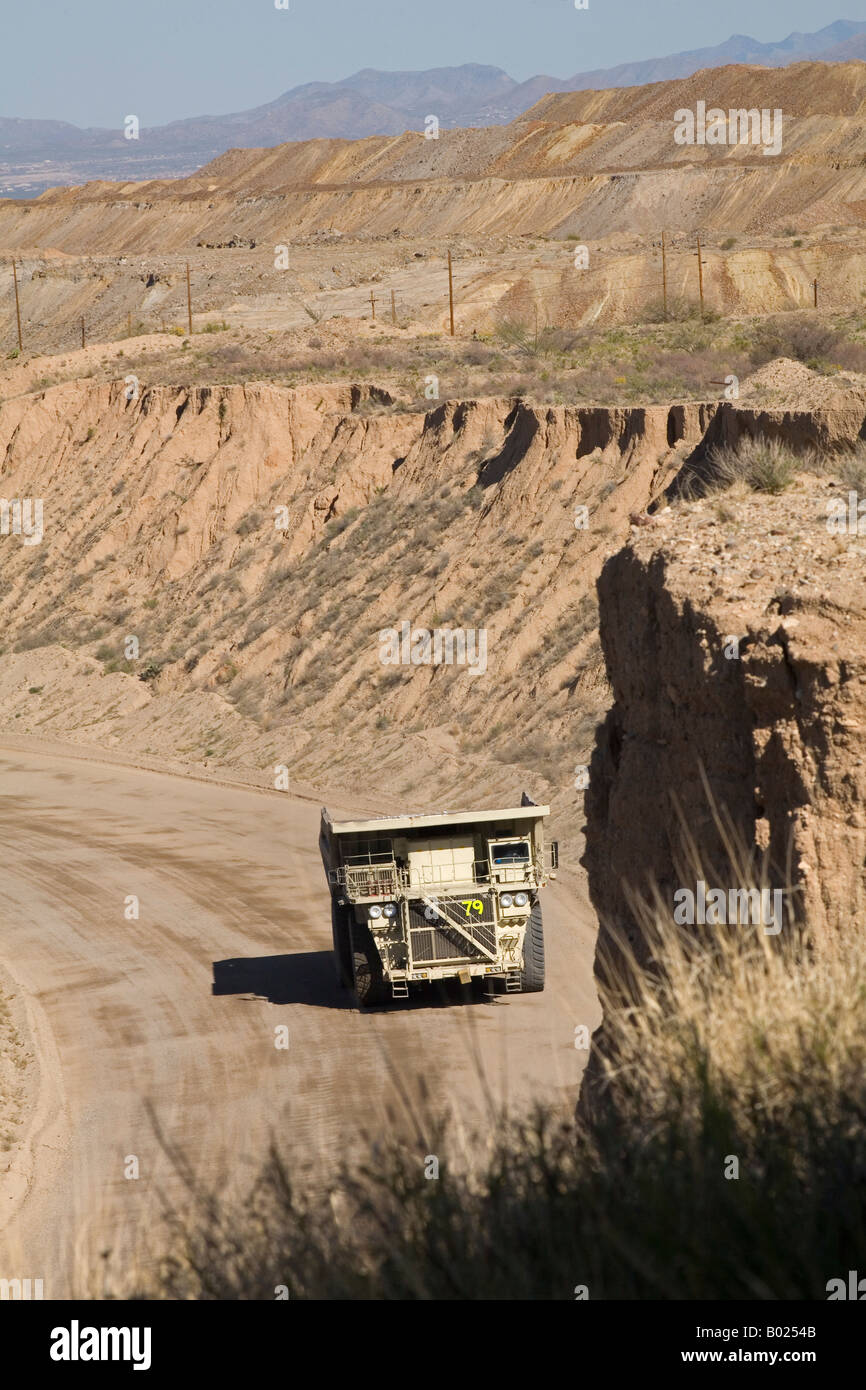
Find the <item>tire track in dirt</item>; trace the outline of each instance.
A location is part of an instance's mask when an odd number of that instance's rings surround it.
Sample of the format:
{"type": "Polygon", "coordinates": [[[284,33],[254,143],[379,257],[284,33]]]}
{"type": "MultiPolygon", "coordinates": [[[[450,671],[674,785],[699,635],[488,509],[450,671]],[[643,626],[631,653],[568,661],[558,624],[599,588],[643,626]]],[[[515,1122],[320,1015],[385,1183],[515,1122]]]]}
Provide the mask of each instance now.
{"type": "Polygon", "coordinates": [[[330,905],[317,849],[318,813],[313,803],[50,753],[0,751],[0,831],[5,853],[0,885],[0,951],[31,1014],[40,1074],[39,1093],[19,1155],[17,1184],[0,1185],[6,1224],[0,1254],[12,1277],[43,1277],[48,1298],[82,1287],[81,1270],[94,1249],[108,1249],[122,1267],[156,1224],[163,1194],[179,1196],[178,1179],[158,1142],[146,1107],[150,1103],[166,1136],[207,1180],[235,1191],[245,1185],[273,1134],[296,1174],[308,1169],[321,1182],[331,1166],[396,1124],[425,1155],[426,1114],[449,1107],[459,1114],[455,1144],[485,1115],[485,1090],[519,1108],[538,1098],[574,1099],[584,1054],[573,1050],[573,1025],[597,1020],[592,971],[594,921],[581,888],[561,880],[546,891],[549,985],[544,995],[509,998],[493,1004],[427,996],[381,1012],[362,1014],[336,986],[330,952],[330,905]],[[139,920],[126,921],[123,905],[132,893],[140,899],[139,920]],[[289,1027],[289,1051],[274,1048],[274,1027],[289,1027]],[[134,1153],[141,1177],[125,1179],[124,1164],[134,1153]]]}

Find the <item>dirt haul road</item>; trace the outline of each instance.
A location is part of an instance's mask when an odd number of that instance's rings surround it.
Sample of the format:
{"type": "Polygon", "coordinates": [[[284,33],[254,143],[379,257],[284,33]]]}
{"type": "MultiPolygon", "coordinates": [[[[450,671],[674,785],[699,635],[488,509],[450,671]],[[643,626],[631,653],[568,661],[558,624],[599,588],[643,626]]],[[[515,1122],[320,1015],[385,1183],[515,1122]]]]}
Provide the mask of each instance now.
{"type": "Polygon", "coordinates": [[[321,1178],[332,1161],[347,1157],[363,1132],[404,1123],[423,1170],[426,1131],[406,1121],[405,1099],[427,1083],[426,1112],[449,1103],[459,1114],[458,1135],[484,1114],[485,1088],[517,1108],[538,1097],[573,1101],[586,1053],[574,1048],[574,1026],[598,1022],[591,970],[595,920],[578,882],[561,878],[544,891],[549,983],[544,994],[470,1003],[457,986],[447,1003],[432,997],[364,1015],[336,987],[330,951],[329,901],[317,847],[318,806],[311,801],[70,757],[0,747],[2,870],[0,877],[0,965],[25,1003],[38,1074],[23,1140],[0,1160],[0,1277],[44,1278],[47,1299],[82,1291],[82,1273],[95,1251],[112,1250],[108,1267],[125,1264],[155,1221],[161,1192],[178,1193],[176,1176],[156,1135],[149,1107],[170,1143],[178,1145],[201,1176],[215,1183],[244,1186],[274,1133],[297,1173],[302,1166],[321,1178]],[[288,1027],[288,1049],[274,1046],[278,1025],[288,1027]]]}

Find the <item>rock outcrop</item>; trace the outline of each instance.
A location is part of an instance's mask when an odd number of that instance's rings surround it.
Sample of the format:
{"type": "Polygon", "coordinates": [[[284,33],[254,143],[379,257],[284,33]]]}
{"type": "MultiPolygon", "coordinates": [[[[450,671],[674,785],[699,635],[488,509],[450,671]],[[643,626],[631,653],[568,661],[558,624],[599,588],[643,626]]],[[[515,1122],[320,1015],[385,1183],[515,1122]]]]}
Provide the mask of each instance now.
{"type": "Polygon", "coordinates": [[[830,474],[798,477],[796,485],[778,497],[733,493],[674,506],[634,533],[630,543],[606,563],[599,580],[600,631],[615,702],[597,735],[587,794],[586,868],[604,942],[621,929],[646,957],[629,890],[646,893],[654,883],[671,908],[675,889],[684,886],[685,843],[692,837],[707,884],[734,887],[727,840],[730,828],[784,896],[785,923],[806,922],[818,941],[861,924],[866,907],[866,526],[848,486],[830,474]]]}

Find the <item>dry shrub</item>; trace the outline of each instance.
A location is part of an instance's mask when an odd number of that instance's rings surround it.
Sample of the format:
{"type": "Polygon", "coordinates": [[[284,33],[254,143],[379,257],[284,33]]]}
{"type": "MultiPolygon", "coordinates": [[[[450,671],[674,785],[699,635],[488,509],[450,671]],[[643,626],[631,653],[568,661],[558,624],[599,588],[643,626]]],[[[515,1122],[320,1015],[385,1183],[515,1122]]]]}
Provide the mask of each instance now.
{"type": "Polygon", "coordinates": [[[866,494],[866,441],[860,439],[852,449],[830,455],[824,462],[824,469],[842,482],[847,488],[855,490],[862,495],[866,494]]]}
{"type": "Polygon", "coordinates": [[[780,441],[759,437],[745,437],[734,447],[723,447],[712,450],[708,457],[710,472],[707,486],[712,490],[725,490],[739,483],[754,491],[777,495],[790,486],[797,472],[814,465],[812,459],[800,457],[780,441]]]}
{"type": "Polygon", "coordinates": [[[752,363],[757,366],[781,357],[785,357],[802,362],[816,370],[837,366],[856,371],[866,370],[866,347],[854,341],[843,332],[817,317],[795,313],[788,315],[774,317],[756,329],[751,354],[752,363]]]}

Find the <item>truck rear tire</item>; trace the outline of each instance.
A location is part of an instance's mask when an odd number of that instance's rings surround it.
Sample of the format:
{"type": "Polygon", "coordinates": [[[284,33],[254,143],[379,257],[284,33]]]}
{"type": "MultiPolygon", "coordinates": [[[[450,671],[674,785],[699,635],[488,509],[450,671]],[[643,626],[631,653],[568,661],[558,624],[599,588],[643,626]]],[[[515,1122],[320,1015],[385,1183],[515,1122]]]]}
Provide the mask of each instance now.
{"type": "Polygon", "coordinates": [[[351,988],[353,982],[351,941],[350,936],[350,911],[345,905],[341,906],[332,898],[332,936],[335,967],[338,984],[341,988],[351,988]]]}
{"type": "Polygon", "coordinates": [[[532,906],[529,920],[527,924],[524,940],[524,965],[521,974],[521,993],[543,992],[545,980],[545,957],[541,905],[537,897],[532,906]]]}
{"type": "Polygon", "coordinates": [[[373,1007],[387,1002],[387,988],[384,976],[382,962],[369,929],[363,924],[352,922],[351,927],[353,978],[355,991],[359,1002],[362,1006],[373,1007]]]}

